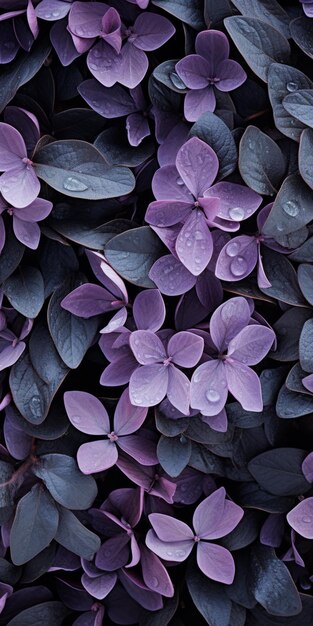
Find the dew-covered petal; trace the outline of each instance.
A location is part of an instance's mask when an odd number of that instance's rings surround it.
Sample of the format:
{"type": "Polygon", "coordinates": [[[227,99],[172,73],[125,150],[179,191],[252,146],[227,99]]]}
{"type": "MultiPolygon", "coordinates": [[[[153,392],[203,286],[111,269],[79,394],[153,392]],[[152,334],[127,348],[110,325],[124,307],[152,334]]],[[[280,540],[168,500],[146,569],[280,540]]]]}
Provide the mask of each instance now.
{"type": "Polygon", "coordinates": [[[225,405],[228,393],[224,364],[219,360],[213,360],[205,362],[197,368],[192,376],[190,392],[191,396],[191,407],[199,410],[206,415],[211,416],[218,415],[225,405]]]}
{"type": "Polygon", "coordinates": [[[209,538],[210,533],[213,532],[218,528],[223,515],[224,505],[226,494],[224,487],[221,487],[215,491],[201,502],[196,508],[193,517],[193,527],[197,536],[201,538],[209,538]]]}
{"type": "Polygon", "coordinates": [[[287,515],[287,520],[290,526],[298,533],[303,537],[309,539],[313,539],[313,497],[308,497],[295,506],[287,515]]]}
{"type": "Polygon", "coordinates": [[[175,367],[176,366],[171,366],[168,370],[168,383],[167,396],[173,406],[179,410],[183,415],[189,415],[190,397],[190,382],[186,375],[175,367]]]}
{"type": "Polygon", "coordinates": [[[167,227],[181,222],[183,223],[191,212],[193,206],[190,202],[186,202],[177,200],[157,200],[149,204],[145,217],[145,220],[150,224],[160,227],[167,227]]]}
{"type": "Polygon", "coordinates": [[[0,371],[4,370],[4,369],[13,365],[19,358],[25,349],[26,345],[23,341],[19,341],[14,347],[10,345],[4,348],[0,353],[0,371]]]}
{"type": "Polygon", "coordinates": [[[127,319],[127,315],[128,315],[126,307],[122,307],[111,319],[108,324],[99,331],[102,335],[103,334],[114,332],[124,326],[125,323],[127,319]]]}
{"type": "Polygon", "coordinates": [[[147,330],[155,332],[160,329],[164,322],[166,313],[164,301],[158,289],[150,289],[140,292],[135,298],[133,306],[133,315],[137,328],[141,330],[147,330]]]}
{"type": "Polygon", "coordinates": [[[130,402],[136,406],[143,406],[147,407],[157,405],[165,396],[167,392],[168,382],[168,369],[162,364],[153,364],[149,365],[145,365],[136,369],[130,377],[129,388],[130,402]]]}
{"type": "Polygon", "coordinates": [[[256,373],[249,367],[239,362],[235,361],[233,363],[225,362],[225,371],[229,390],[236,399],[246,411],[261,412],[263,408],[262,391],[260,381],[256,373]]]}
{"type": "Polygon", "coordinates": [[[127,41],[122,48],[120,55],[120,64],[117,71],[117,66],[115,65],[114,69],[116,73],[116,81],[129,88],[132,89],[139,85],[145,76],[148,69],[148,58],[144,51],[136,47],[127,41]]]}
{"type": "Polygon", "coordinates": [[[41,232],[39,225],[36,223],[27,222],[20,219],[17,215],[13,215],[13,230],[16,237],[19,241],[29,248],[34,250],[38,248],[41,232]]]}
{"type": "Polygon", "coordinates": [[[169,20],[163,16],[153,13],[141,13],[137,18],[134,24],[133,29],[136,35],[132,43],[136,47],[146,51],[152,51],[158,49],[172,37],[175,32],[175,28],[169,20]]]}
{"type": "Polygon", "coordinates": [[[131,333],[129,340],[129,344],[134,355],[140,365],[149,365],[155,363],[162,363],[167,357],[165,349],[160,339],[156,334],[149,330],[138,330],[131,333]]]}
{"type": "Polygon", "coordinates": [[[120,436],[132,434],[141,427],[147,414],[147,407],[136,407],[131,404],[128,389],[123,391],[123,392],[117,404],[114,415],[114,432],[120,436]]]}
{"type": "Polygon", "coordinates": [[[77,88],[80,95],[87,103],[94,110],[105,118],[112,119],[123,116],[128,115],[137,111],[137,107],[128,90],[117,84],[110,88],[105,87],[96,80],[94,79],[88,79],[81,83],[77,88]]]}
{"type": "Polygon", "coordinates": [[[213,112],[216,107],[216,99],[213,86],[209,86],[198,90],[193,90],[186,93],[184,101],[184,110],[185,118],[190,122],[196,122],[206,111],[213,112]]]}
{"type": "Polygon", "coordinates": [[[18,168],[21,164],[21,160],[27,156],[26,146],[22,135],[11,125],[4,123],[0,123],[0,171],[5,171],[18,168]]]}
{"type": "Polygon", "coordinates": [[[243,69],[240,64],[233,60],[225,59],[219,65],[217,69],[218,76],[220,80],[216,85],[217,89],[223,92],[228,92],[237,88],[243,84],[247,78],[247,74],[243,69]]]}
{"type": "Polygon", "coordinates": [[[176,64],[175,69],[178,75],[188,88],[195,90],[202,89],[208,85],[208,78],[210,74],[210,65],[204,58],[196,54],[192,54],[185,57],[176,64]]]}
{"type": "Polygon", "coordinates": [[[126,127],[128,139],[130,145],[135,147],[139,146],[143,139],[150,135],[150,129],[148,119],[141,113],[136,113],[129,114],[126,121],[126,127]]]}
{"type": "Polygon", "coordinates": [[[73,426],[82,432],[92,435],[102,435],[108,433],[110,430],[110,424],[108,414],[105,408],[98,398],[86,392],[80,391],[68,391],[64,393],[64,404],[69,419],[73,426]]]}
{"type": "Polygon", "coordinates": [[[214,77],[217,68],[220,63],[229,56],[229,44],[226,35],[220,31],[211,29],[203,31],[197,35],[195,45],[196,52],[207,60],[210,66],[211,73],[211,77],[214,77]]]}
{"type": "Polygon", "coordinates": [[[204,347],[204,342],[203,338],[191,332],[183,331],[177,333],[170,338],[168,345],[168,353],[174,363],[182,367],[190,368],[195,366],[201,358],[204,347]]]}
{"type": "MultiPolygon", "coordinates": [[[[115,585],[117,577],[115,573],[106,573],[99,575],[95,577],[90,577],[85,572],[82,576],[81,581],[83,586],[90,595],[98,600],[102,600],[111,592],[115,585]]],[[[92,623],[96,626],[96,622],[92,623]]],[[[87,624],[84,626],[89,626],[87,624]]]]}
{"type": "Polygon", "coordinates": [[[187,270],[182,263],[171,254],[170,255],[166,255],[157,260],[153,265],[149,273],[149,276],[164,295],[174,296],[183,294],[190,290],[196,283],[197,278],[187,270]]]}
{"type": "Polygon", "coordinates": [[[13,207],[22,208],[32,203],[37,197],[40,191],[40,183],[32,166],[27,166],[21,163],[16,169],[10,169],[10,171],[6,171],[0,178],[0,190],[5,200],[13,206],[13,207]]]}
{"type": "Polygon", "coordinates": [[[275,333],[271,329],[264,326],[253,324],[242,329],[230,342],[228,348],[228,356],[246,365],[255,365],[261,361],[268,353],[275,339],[275,333]]]}
{"type": "Polygon", "coordinates": [[[160,540],[164,542],[169,542],[189,540],[193,540],[194,533],[187,524],[169,515],[158,513],[153,513],[148,516],[153,529],[160,540]]]}
{"type": "Polygon", "coordinates": [[[90,283],[85,283],[75,289],[61,300],[61,307],[79,317],[85,318],[89,318],[93,316],[119,308],[122,304],[114,304],[114,296],[104,288],[98,285],[90,283]]]}
{"type": "Polygon", "coordinates": [[[213,243],[212,236],[203,213],[200,209],[194,209],[179,232],[176,240],[175,249],[178,256],[183,265],[195,276],[199,276],[207,266],[211,258],[213,251],[213,243]]]}
{"type": "MultiPolygon", "coordinates": [[[[219,166],[219,162],[215,152],[208,144],[196,137],[192,137],[182,146],[178,152],[176,160],[176,167],[184,183],[196,199],[202,196],[207,189],[211,186],[216,177],[219,166]]],[[[214,194],[218,197],[218,194],[214,194]]]]}
{"type": "Polygon", "coordinates": [[[123,82],[118,80],[121,75],[121,67],[122,61],[121,54],[118,55],[114,49],[108,44],[102,40],[94,46],[92,48],[89,52],[87,58],[87,65],[92,75],[105,87],[112,87],[117,82],[123,82]]]}
{"type": "Polygon", "coordinates": [[[254,191],[243,185],[227,182],[218,182],[205,192],[205,197],[217,197],[220,199],[220,203],[217,215],[220,218],[238,223],[250,217],[258,208],[262,201],[262,197],[254,191]]]}
{"type": "Polygon", "coordinates": [[[143,579],[146,585],[152,590],[157,592],[166,597],[172,597],[174,594],[174,588],[172,582],[166,569],[157,556],[152,552],[146,548],[146,546],[141,544],[140,549],[141,555],[140,559],[141,563],[143,579]]]}
{"type": "Polygon", "coordinates": [[[233,582],[235,573],[235,565],[234,560],[229,550],[219,545],[208,543],[204,541],[200,541],[197,547],[197,562],[200,569],[208,578],[226,584],[230,584],[233,582]]]}
{"type": "Polygon", "coordinates": [[[165,165],[156,171],[152,180],[152,190],[154,195],[157,200],[173,200],[194,204],[194,197],[187,187],[179,174],[175,165],[165,165]]]}
{"type": "Polygon", "coordinates": [[[248,325],[251,315],[249,306],[246,299],[240,296],[232,298],[221,305],[216,309],[212,315],[210,323],[210,332],[213,342],[220,352],[224,352],[232,338],[236,336],[244,327],[248,325]]]}
{"type": "Polygon", "coordinates": [[[66,16],[69,12],[71,8],[72,4],[63,1],[57,0],[41,0],[41,1],[35,10],[38,18],[49,21],[53,21],[61,19],[66,16]]]}
{"type": "Polygon", "coordinates": [[[215,272],[216,275],[219,279],[233,282],[241,280],[252,272],[257,263],[258,257],[258,244],[255,237],[246,235],[241,235],[230,240],[222,249],[217,260],[215,272]]]}
{"type": "Polygon", "coordinates": [[[75,1],[71,6],[68,22],[68,27],[70,32],[78,37],[87,38],[94,38],[100,35],[103,16],[109,7],[105,4],[100,2],[92,2],[88,3],[79,1],[75,1]]]}
{"type": "Polygon", "coordinates": [[[105,540],[96,555],[95,559],[95,563],[98,568],[110,572],[118,569],[127,563],[129,556],[129,537],[126,532],[122,532],[115,537],[105,540]]]}
{"type": "Polygon", "coordinates": [[[142,465],[150,466],[154,465],[158,463],[158,458],[156,452],[156,446],[155,442],[147,438],[142,435],[128,435],[126,436],[119,437],[117,444],[122,450],[137,461],[142,465]]]}
{"type": "Polygon", "coordinates": [[[116,444],[108,440],[100,440],[82,444],[78,450],[77,455],[77,462],[80,469],[84,474],[90,474],[103,471],[115,465],[118,458],[118,453],[116,444]]]}
{"type": "Polygon", "coordinates": [[[164,542],[158,538],[157,534],[153,530],[149,530],[146,537],[146,543],[147,547],[163,560],[177,562],[181,562],[185,561],[193,549],[194,543],[193,539],[178,541],[174,539],[168,542],[164,542]]]}

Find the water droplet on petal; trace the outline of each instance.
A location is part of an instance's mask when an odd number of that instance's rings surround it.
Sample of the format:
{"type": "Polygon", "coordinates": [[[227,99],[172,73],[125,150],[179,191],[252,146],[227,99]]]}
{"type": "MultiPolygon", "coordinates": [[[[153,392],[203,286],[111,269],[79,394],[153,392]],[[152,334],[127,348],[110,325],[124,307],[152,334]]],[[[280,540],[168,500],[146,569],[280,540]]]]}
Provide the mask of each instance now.
{"type": "Polygon", "coordinates": [[[180,186],[184,185],[184,182],[180,176],[178,176],[176,180],[176,184],[180,186]]]}
{"type": "Polygon", "coordinates": [[[175,556],[179,558],[184,557],[186,555],[186,551],[184,550],[176,550],[175,552],[175,556]]]}
{"type": "Polygon", "coordinates": [[[238,253],[240,249],[240,245],[237,242],[233,241],[228,244],[226,248],[226,254],[230,257],[235,257],[238,253]]]}
{"type": "Polygon", "coordinates": [[[86,185],[81,181],[73,177],[69,177],[64,181],[63,185],[64,189],[71,191],[78,192],[84,191],[88,189],[88,186],[86,185]]]}
{"type": "Polygon", "coordinates": [[[239,277],[244,275],[247,270],[247,263],[244,257],[239,256],[233,260],[230,266],[230,269],[234,276],[235,276],[239,277]]]}
{"type": "Polygon", "coordinates": [[[209,402],[214,403],[218,402],[220,399],[220,395],[217,390],[211,388],[205,393],[206,397],[209,402]]]}
{"type": "Polygon", "coordinates": [[[168,551],[165,553],[169,556],[173,556],[173,552],[172,551],[168,551]]]}
{"type": "Polygon", "coordinates": [[[231,220],[235,221],[239,221],[243,220],[245,216],[245,212],[243,208],[239,207],[233,207],[229,209],[229,216],[231,220]]]}
{"type": "Polygon", "coordinates": [[[307,515],[308,516],[303,516],[302,518],[302,522],[305,523],[312,523],[313,521],[313,516],[307,515]]]}
{"type": "Polygon", "coordinates": [[[155,576],[153,576],[150,581],[151,585],[155,588],[158,587],[159,583],[159,581],[157,577],[155,576]]]}
{"type": "Polygon", "coordinates": [[[295,82],[291,82],[293,81],[289,82],[288,82],[286,86],[287,90],[287,91],[291,92],[291,93],[296,91],[298,88],[298,84],[295,82]]]}

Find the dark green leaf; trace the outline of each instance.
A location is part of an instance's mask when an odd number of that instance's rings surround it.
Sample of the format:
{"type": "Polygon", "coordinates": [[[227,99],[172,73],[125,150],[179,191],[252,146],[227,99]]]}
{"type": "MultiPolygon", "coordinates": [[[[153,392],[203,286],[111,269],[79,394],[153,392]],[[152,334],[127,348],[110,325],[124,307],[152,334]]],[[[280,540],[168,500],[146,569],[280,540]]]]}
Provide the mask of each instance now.
{"type": "Polygon", "coordinates": [[[52,225],[54,229],[65,237],[87,248],[94,250],[103,250],[106,243],[116,235],[130,229],[133,224],[130,220],[118,219],[102,225],[91,227],[89,220],[86,222],[76,222],[59,220],[55,220],[52,225]]]}
{"type": "Polygon", "coordinates": [[[219,161],[219,168],[218,179],[222,179],[230,175],[237,168],[237,149],[233,135],[222,119],[213,113],[205,112],[191,128],[190,133],[192,136],[196,136],[210,145],[217,154],[219,161]]]}
{"type": "Polygon", "coordinates": [[[230,0],[219,0],[218,4],[215,0],[204,0],[204,16],[207,27],[210,28],[216,24],[220,23],[225,17],[232,16],[233,10],[230,4],[230,0]]]}
{"type": "Polygon", "coordinates": [[[277,62],[282,63],[288,61],[290,54],[290,47],[287,39],[277,30],[271,25],[261,20],[250,17],[235,16],[224,19],[224,23],[227,30],[239,51],[242,55],[247,63],[258,77],[267,82],[269,68],[272,63],[277,62]]]}
{"type": "Polygon", "coordinates": [[[118,127],[112,127],[104,130],[96,139],[94,144],[110,166],[121,166],[136,167],[140,165],[152,155],[155,149],[154,143],[151,138],[147,138],[142,141],[139,146],[134,147],[129,144],[124,128],[118,127]]]}
{"type": "Polygon", "coordinates": [[[300,306],[305,306],[305,302],[298,286],[297,275],[292,265],[285,256],[267,248],[263,248],[263,262],[265,273],[272,286],[265,289],[261,288],[262,292],[270,296],[288,304],[292,304],[300,306]]]}
{"type": "Polygon", "coordinates": [[[77,278],[73,277],[68,279],[59,287],[54,292],[50,300],[47,313],[49,329],[56,348],[60,356],[64,362],[69,368],[74,369],[78,367],[91,344],[94,338],[97,328],[97,318],[86,319],[80,318],[72,314],[61,307],[61,302],[65,296],[83,282],[77,278]]]}
{"type": "Polygon", "coordinates": [[[217,456],[203,446],[193,442],[192,445],[192,450],[189,465],[195,469],[206,474],[215,474],[220,476],[224,476],[224,469],[222,460],[217,456]]]}
{"type": "Polygon", "coordinates": [[[206,444],[217,445],[229,442],[233,439],[233,428],[229,427],[227,432],[219,432],[213,429],[201,419],[201,417],[194,416],[190,419],[186,434],[190,439],[199,443],[206,444]]]}
{"type": "Polygon", "coordinates": [[[156,427],[158,431],[167,437],[175,437],[181,434],[187,429],[189,422],[189,418],[182,418],[174,420],[165,416],[159,411],[159,407],[155,407],[155,413],[156,427]]]}
{"type": "Polygon", "coordinates": [[[65,140],[50,143],[41,148],[36,154],[34,166],[37,175],[55,189],[64,194],[76,198],[95,200],[115,197],[127,194],[133,190],[135,183],[134,176],[128,168],[120,167],[109,167],[102,155],[94,146],[86,142],[78,140],[65,140]]]}
{"type": "Polygon", "coordinates": [[[304,387],[302,383],[302,379],[308,374],[301,368],[300,363],[296,363],[291,369],[288,375],[285,383],[288,390],[297,392],[298,393],[302,393],[309,394],[308,390],[304,387]]]}
{"type": "Polygon", "coordinates": [[[286,372],[287,371],[285,366],[281,366],[273,369],[272,368],[263,370],[260,375],[260,379],[262,391],[263,402],[265,407],[275,404],[276,399],[280,388],[285,378],[286,372]]]}
{"type": "Polygon", "coordinates": [[[273,326],[276,334],[278,344],[277,346],[277,350],[271,353],[271,358],[272,358],[278,361],[294,361],[299,359],[299,341],[303,325],[313,315],[309,309],[293,307],[283,313],[283,314],[273,326]]]}
{"type": "Polygon", "coordinates": [[[223,586],[210,580],[199,571],[197,567],[188,567],[186,579],[189,592],[196,607],[209,626],[230,626],[231,602],[227,596],[223,586]]]}
{"type": "Polygon", "coordinates": [[[54,131],[54,136],[58,139],[73,139],[88,140],[96,135],[105,126],[105,121],[103,117],[91,109],[85,108],[71,108],[57,113],[53,116],[52,123],[54,131]]]}
{"type": "Polygon", "coordinates": [[[312,261],[313,255],[313,237],[311,237],[296,250],[289,255],[289,259],[299,262],[307,262],[312,261]]]}
{"type": "Polygon", "coordinates": [[[163,608],[157,611],[152,612],[148,611],[144,613],[143,617],[140,618],[139,626],[168,626],[175,614],[177,609],[178,603],[178,597],[174,596],[173,598],[167,598],[165,599],[163,608]]]}
{"type": "Polygon", "coordinates": [[[89,561],[93,560],[94,554],[100,549],[101,542],[98,536],[94,533],[86,528],[71,511],[63,508],[59,508],[59,524],[55,539],[66,549],[89,561]]]}
{"type": "Polygon", "coordinates": [[[313,396],[301,393],[297,393],[290,391],[284,386],[280,390],[277,400],[276,407],[277,416],[281,418],[288,419],[296,418],[313,413],[313,396]]]}
{"type": "Polygon", "coordinates": [[[252,428],[258,426],[262,424],[264,420],[264,412],[249,412],[244,410],[238,402],[234,402],[226,405],[227,416],[229,421],[233,426],[244,429],[247,428],[252,428]]]}
{"type": "Polygon", "coordinates": [[[258,545],[251,549],[251,588],[256,600],[272,615],[289,616],[299,614],[302,608],[301,600],[299,594],[288,570],[286,566],[275,554],[274,549],[262,545],[258,545]]]}
{"type": "Polygon", "coordinates": [[[287,112],[283,105],[283,101],[286,95],[297,89],[309,89],[313,88],[313,82],[303,73],[294,67],[277,63],[273,63],[270,67],[268,75],[268,82],[269,96],[273,111],[275,125],[283,134],[292,139],[299,141],[301,133],[305,127],[301,122],[297,120],[287,112]]]}
{"type": "Polygon", "coordinates": [[[46,239],[40,251],[39,264],[44,279],[45,289],[45,297],[50,296],[53,291],[73,272],[78,271],[79,267],[77,257],[73,249],[68,245],[63,245],[50,239],[46,239]]]}
{"type": "Polygon", "coordinates": [[[260,515],[258,512],[247,510],[239,523],[234,530],[220,540],[221,544],[230,551],[239,550],[251,544],[258,538],[260,530],[260,515]]]}
{"type": "Polygon", "coordinates": [[[77,510],[83,510],[89,508],[92,504],[97,494],[97,486],[93,477],[82,474],[79,469],[76,462],[72,457],[61,454],[48,454],[40,457],[40,462],[36,464],[33,468],[35,475],[42,479],[54,499],[65,508],[77,510]]]}
{"type": "Polygon", "coordinates": [[[15,566],[11,563],[5,559],[1,557],[0,560],[0,578],[1,582],[14,586],[18,581],[21,575],[21,568],[15,566]]]}
{"type": "Polygon", "coordinates": [[[153,4],[158,7],[169,13],[180,20],[188,24],[197,30],[201,30],[205,27],[203,19],[203,9],[201,0],[152,0],[153,4]]]}
{"type": "Polygon", "coordinates": [[[240,173],[243,179],[249,187],[258,193],[268,195],[272,195],[276,194],[285,171],[286,167],[285,159],[282,152],[276,142],[267,135],[254,126],[249,126],[245,131],[240,143],[239,158],[239,167],[240,173]]]}
{"type": "Polygon", "coordinates": [[[286,496],[297,495],[304,493],[310,488],[310,484],[306,481],[301,468],[303,460],[307,455],[306,451],[296,448],[277,448],[263,452],[250,461],[248,465],[248,469],[252,475],[257,481],[261,487],[274,495],[286,496]]]}
{"type": "Polygon", "coordinates": [[[313,58],[313,48],[312,44],[313,30],[313,26],[312,21],[303,15],[290,23],[290,29],[292,38],[299,47],[305,54],[311,58],[313,58]]]}
{"type": "Polygon", "coordinates": [[[33,582],[37,580],[42,576],[47,573],[49,569],[53,564],[55,560],[57,545],[54,540],[50,545],[24,565],[20,583],[24,584],[33,582]]]}
{"type": "Polygon", "coordinates": [[[290,19],[288,15],[277,1],[278,0],[231,0],[233,4],[244,16],[257,18],[271,25],[287,38],[291,37],[290,36],[289,23],[290,19]]]}
{"type": "Polygon", "coordinates": [[[273,206],[262,230],[263,233],[272,237],[279,237],[294,232],[310,222],[313,218],[313,192],[304,183],[299,175],[291,175],[285,179],[274,202],[273,206]]]}
{"type": "Polygon", "coordinates": [[[61,408],[58,404],[53,406],[44,422],[38,425],[31,423],[23,418],[12,404],[8,409],[10,416],[13,414],[14,423],[15,423],[18,429],[23,431],[27,434],[38,439],[47,440],[52,440],[52,441],[61,437],[66,433],[69,428],[69,421],[63,407],[61,408]]]}
{"type": "Polygon", "coordinates": [[[9,380],[10,387],[13,399],[19,411],[27,420],[33,424],[41,424],[47,415],[53,396],[49,387],[38,375],[31,362],[29,354],[25,351],[17,362],[11,368],[9,380]]]}
{"type": "Polygon", "coordinates": [[[105,255],[108,261],[112,266],[122,277],[138,286],[149,288],[154,286],[154,284],[148,275],[151,268],[155,261],[161,256],[163,248],[159,239],[149,226],[143,226],[122,233],[111,239],[105,247],[105,255]]]}
{"type": "MultiPolygon", "coordinates": [[[[305,372],[313,373],[313,317],[305,322],[304,326],[303,326],[300,338],[299,347],[300,362],[301,366],[305,372]]],[[[313,269],[311,265],[309,267],[313,269]]]]}
{"type": "Polygon", "coordinates": [[[291,93],[285,97],[283,101],[283,105],[287,112],[294,117],[307,126],[313,129],[313,90],[306,89],[308,90],[302,90],[291,93]]]}
{"type": "Polygon", "coordinates": [[[299,154],[299,170],[301,175],[303,179],[312,190],[313,188],[313,175],[312,171],[313,163],[313,129],[305,129],[301,135],[300,141],[299,154]]]}
{"type": "Polygon", "coordinates": [[[43,305],[44,301],[44,283],[43,278],[39,270],[33,267],[22,266],[3,283],[3,290],[12,306],[19,312],[26,317],[33,318],[37,316],[43,305]]]}
{"type": "Polygon", "coordinates": [[[53,342],[46,323],[41,319],[35,326],[30,338],[29,345],[29,353],[32,364],[38,375],[43,381],[49,385],[51,393],[55,393],[64,379],[69,370],[68,369],[63,362],[58,353],[53,342]],[[43,345],[45,349],[42,350],[43,345]]]}
{"type": "Polygon", "coordinates": [[[9,507],[14,501],[14,493],[16,489],[16,484],[12,479],[14,472],[14,466],[10,463],[0,460],[0,508],[9,507]]]}
{"type": "Polygon", "coordinates": [[[241,506],[255,509],[271,513],[287,513],[294,505],[294,497],[275,496],[264,490],[255,482],[248,483],[246,482],[239,485],[238,496],[238,502],[241,506]]]}
{"type": "Polygon", "coordinates": [[[298,268],[298,273],[299,285],[302,292],[308,302],[313,306],[313,266],[310,264],[301,264],[298,268]]]}
{"type": "Polygon", "coordinates": [[[4,247],[1,253],[0,266],[0,280],[1,284],[13,273],[18,266],[23,256],[25,248],[16,238],[12,230],[11,226],[7,224],[6,227],[6,238],[4,247]]]}
{"type": "Polygon", "coordinates": [[[175,66],[179,59],[173,60],[168,60],[162,63],[155,68],[153,73],[153,77],[162,84],[174,91],[180,94],[185,94],[188,90],[186,86],[175,71],[175,66]]]}
{"type": "Polygon", "coordinates": [[[41,484],[37,484],[32,487],[31,491],[21,498],[18,503],[10,535],[10,546],[12,562],[16,565],[21,565],[26,563],[48,546],[55,536],[57,530],[59,518],[58,511],[52,498],[41,484]]]}
{"type": "Polygon", "coordinates": [[[191,453],[191,442],[183,435],[175,437],[165,437],[161,434],[157,448],[157,454],[160,464],[170,477],[178,477],[188,464],[191,453]]]}
{"type": "Polygon", "coordinates": [[[30,607],[22,611],[11,620],[6,626],[60,626],[69,612],[69,611],[61,602],[55,601],[50,601],[30,607]]]}

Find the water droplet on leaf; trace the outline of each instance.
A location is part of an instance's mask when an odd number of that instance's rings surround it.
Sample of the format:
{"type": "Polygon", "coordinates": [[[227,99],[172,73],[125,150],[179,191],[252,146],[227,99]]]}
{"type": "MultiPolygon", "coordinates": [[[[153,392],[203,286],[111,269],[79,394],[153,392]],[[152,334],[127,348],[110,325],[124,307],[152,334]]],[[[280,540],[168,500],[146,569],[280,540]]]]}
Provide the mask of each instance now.
{"type": "Polygon", "coordinates": [[[86,185],[81,181],[73,177],[69,177],[64,181],[63,185],[64,189],[71,191],[78,192],[84,191],[88,189],[88,186],[86,185]]]}

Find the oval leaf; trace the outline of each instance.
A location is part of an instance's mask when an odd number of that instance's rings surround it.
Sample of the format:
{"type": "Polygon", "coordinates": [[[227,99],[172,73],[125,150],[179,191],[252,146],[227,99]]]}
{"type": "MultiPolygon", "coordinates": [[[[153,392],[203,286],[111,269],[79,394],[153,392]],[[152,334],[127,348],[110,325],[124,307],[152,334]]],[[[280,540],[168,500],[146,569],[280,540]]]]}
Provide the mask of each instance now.
{"type": "Polygon", "coordinates": [[[269,450],[260,454],[251,460],[248,464],[249,471],[262,488],[275,495],[285,496],[292,495],[298,495],[304,493],[310,489],[310,484],[306,481],[301,468],[303,460],[307,455],[306,451],[296,448],[278,448],[269,450]]]}
{"type": "Polygon", "coordinates": [[[240,173],[243,179],[249,187],[258,193],[268,195],[272,195],[276,194],[285,171],[286,167],[285,159],[282,152],[277,144],[267,135],[254,126],[249,126],[244,133],[240,143],[239,158],[239,167],[240,173]]]}
{"type": "Polygon", "coordinates": [[[4,292],[12,306],[19,312],[26,317],[33,318],[37,317],[44,303],[44,282],[41,272],[36,268],[32,267],[22,266],[4,282],[3,287],[4,292]]]}
{"type": "Polygon", "coordinates": [[[185,468],[188,464],[191,452],[191,444],[190,440],[183,436],[171,437],[165,437],[162,435],[159,440],[157,448],[157,455],[160,463],[164,470],[172,477],[177,477],[185,468]]]}
{"type": "Polygon", "coordinates": [[[216,115],[207,111],[194,123],[190,131],[191,136],[196,136],[212,147],[218,157],[219,163],[219,171],[217,180],[220,180],[230,175],[236,169],[237,163],[237,149],[235,141],[231,132],[227,125],[216,115]]]}

